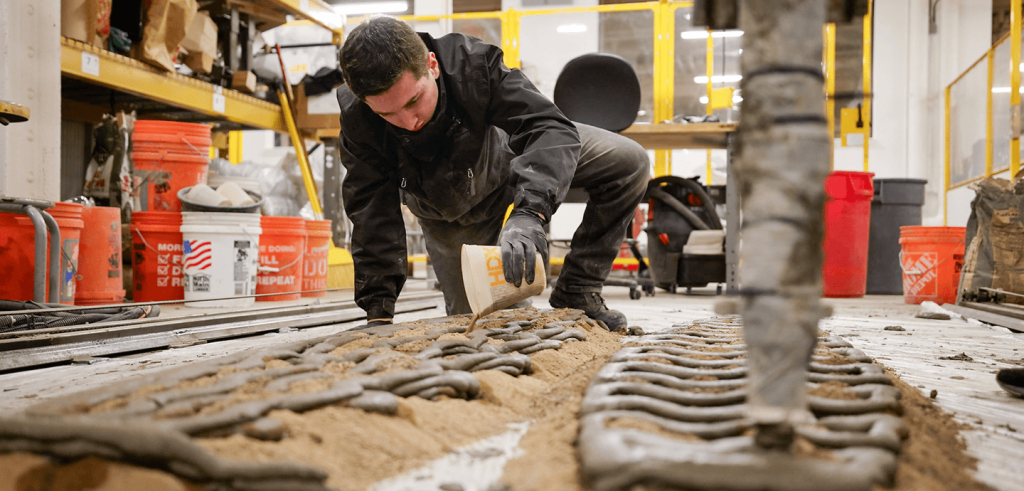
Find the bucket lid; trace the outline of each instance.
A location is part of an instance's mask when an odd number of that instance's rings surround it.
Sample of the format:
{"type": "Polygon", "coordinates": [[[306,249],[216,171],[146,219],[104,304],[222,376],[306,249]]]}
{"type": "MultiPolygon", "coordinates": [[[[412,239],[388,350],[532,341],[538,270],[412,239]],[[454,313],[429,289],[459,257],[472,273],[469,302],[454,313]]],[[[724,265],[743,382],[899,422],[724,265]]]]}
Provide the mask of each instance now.
{"type": "Polygon", "coordinates": [[[135,120],[133,127],[133,135],[151,133],[173,133],[177,134],[182,133],[210,136],[212,127],[204,124],[156,120],[135,120]]]}
{"type": "Polygon", "coordinates": [[[191,225],[203,225],[230,226],[242,224],[260,227],[260,215],[255,213],[235,213],[213,212],[190,212],[186,211],[181,213],[182,219],[182,226],[191,225]]]}
{"type": "Polygon", "coordinates": [[[900,226],[900,237],[925,237],[948,236],[963,238],[966,233],[966,227],[944,227],[922,226],[900,226]]]}
{"type": "Polygon", "coordinates": [[[265,231],[270,232],[274,230],[289,230],[298,231],[305,234],[306,228],[306,220],[300,217],[268,216],[261,216],[261,225],[265,231]]]}
{"type": "Polygon", "coordinates": [[[81,219],[82,217],[84,206],[78,203],[56,202],[53,208],[46,210],[53,218],[77,219],[81,219]]]}
{"type": "Polygon", "coordinates": [[[166,149],[156,151],[134,152],[132,154],[133,160],[147,162],[175,162],[208,165],[210,160],[208,155],[197,152],[190,149],[186,151],[174,151],[166,149]]]}

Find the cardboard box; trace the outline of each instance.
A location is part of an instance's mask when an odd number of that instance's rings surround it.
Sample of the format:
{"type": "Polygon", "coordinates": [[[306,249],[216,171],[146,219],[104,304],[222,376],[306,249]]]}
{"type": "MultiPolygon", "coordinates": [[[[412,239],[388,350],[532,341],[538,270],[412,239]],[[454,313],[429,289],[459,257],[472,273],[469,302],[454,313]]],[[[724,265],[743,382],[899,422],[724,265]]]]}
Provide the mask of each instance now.
{"type": "Polygon", "coordinates": [[[203,52],[191,52],[185,60],[185,64],[194,72],[207,74],[211,72],[213,67],[214,57],[207,53],[203,52]]]}
{"type": "Polygon", "coordinates": [[[111,2],[104,0],[61,0],[61,35],[68,38],[84,42],[105,49],[110,29],[111,2]]]}
{"type": "Polygon", "coordinates": [[[296,126],[301,130],[321,130],[328,135],[340,133],[340,108],[337,101],[336,90],[311,97],[305,95],[304,84],[300,83],[294,89],[295,99],[296,126]]]}
{"type": "Polygon", "coordinates": [[[232,83],[232,88],[239,91],[252,94],[251,93],[255,92],[256,84],[257,80],[255,74],[250,71],[240,71],[233,74],[232,83]]]}
{"type": "Polygon", "coordinates": [[[200,11],[195,16],[187,31],[181,45],[189,54],[185,61],[186,65],[196,73],[210,73],[215,59],[217,58],[218,48],[217,42],[218,28],[207,12],[200,11]]]}

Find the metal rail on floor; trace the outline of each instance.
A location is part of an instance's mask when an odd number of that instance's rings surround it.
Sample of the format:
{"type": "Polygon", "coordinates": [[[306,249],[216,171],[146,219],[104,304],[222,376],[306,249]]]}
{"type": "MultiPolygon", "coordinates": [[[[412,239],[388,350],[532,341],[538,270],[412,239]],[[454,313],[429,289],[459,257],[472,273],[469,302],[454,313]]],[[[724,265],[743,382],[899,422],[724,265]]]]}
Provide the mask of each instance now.
{"type": "MultiPolygon", "coordinates": [[[[244,311],[220,314],[202,314],[172,318],[158,318],[94,324],[90,325],[6,333],[0,337],[0,372],[71,361],[77,359],[112,355],[189,345],[292,328],[306,328],[354,321],[365,317],[365,312],[352,301],[344,301],[244,311]]],[[[396,303],[396,314],[437,307],[442,296],[439,292],[404,295],[396,303]]]]}

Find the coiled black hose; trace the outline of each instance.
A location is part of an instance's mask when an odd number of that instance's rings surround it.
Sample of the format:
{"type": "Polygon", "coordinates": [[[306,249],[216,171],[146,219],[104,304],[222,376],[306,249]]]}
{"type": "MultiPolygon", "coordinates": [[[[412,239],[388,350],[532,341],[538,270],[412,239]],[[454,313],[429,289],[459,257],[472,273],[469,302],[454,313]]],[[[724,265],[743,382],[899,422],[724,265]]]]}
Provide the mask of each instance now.
{"type": "Polygon", "coordinates": [[[0,333],[89,324],[101,322],[108,322],[159,316],[160,308],[156,305],[113,307],[75,311],[60,311],[31,313],[32,310],[37,310],[59,308],[66,308],[67,305],[47,303],[0,300],[0,312],[20,312],[16,314],[0,315],[0,333]]]}

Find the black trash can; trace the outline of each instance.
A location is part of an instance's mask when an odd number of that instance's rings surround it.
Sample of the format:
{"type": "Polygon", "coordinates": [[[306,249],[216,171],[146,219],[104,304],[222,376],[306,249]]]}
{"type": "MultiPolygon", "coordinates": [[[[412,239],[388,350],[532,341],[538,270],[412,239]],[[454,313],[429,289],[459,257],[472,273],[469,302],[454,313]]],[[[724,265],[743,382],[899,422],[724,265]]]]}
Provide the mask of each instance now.
{"type": "Polygon", "coordinates": [[[874,180],[874,198],[871,204],[866,294],[887,294],[902,295],[902,274],[899,258],[901,248],[899,242],[901,226],[916,226],[922,223],[921,209],[924,199],[926,180],[921,179],[878,178],[874,180]]]}

